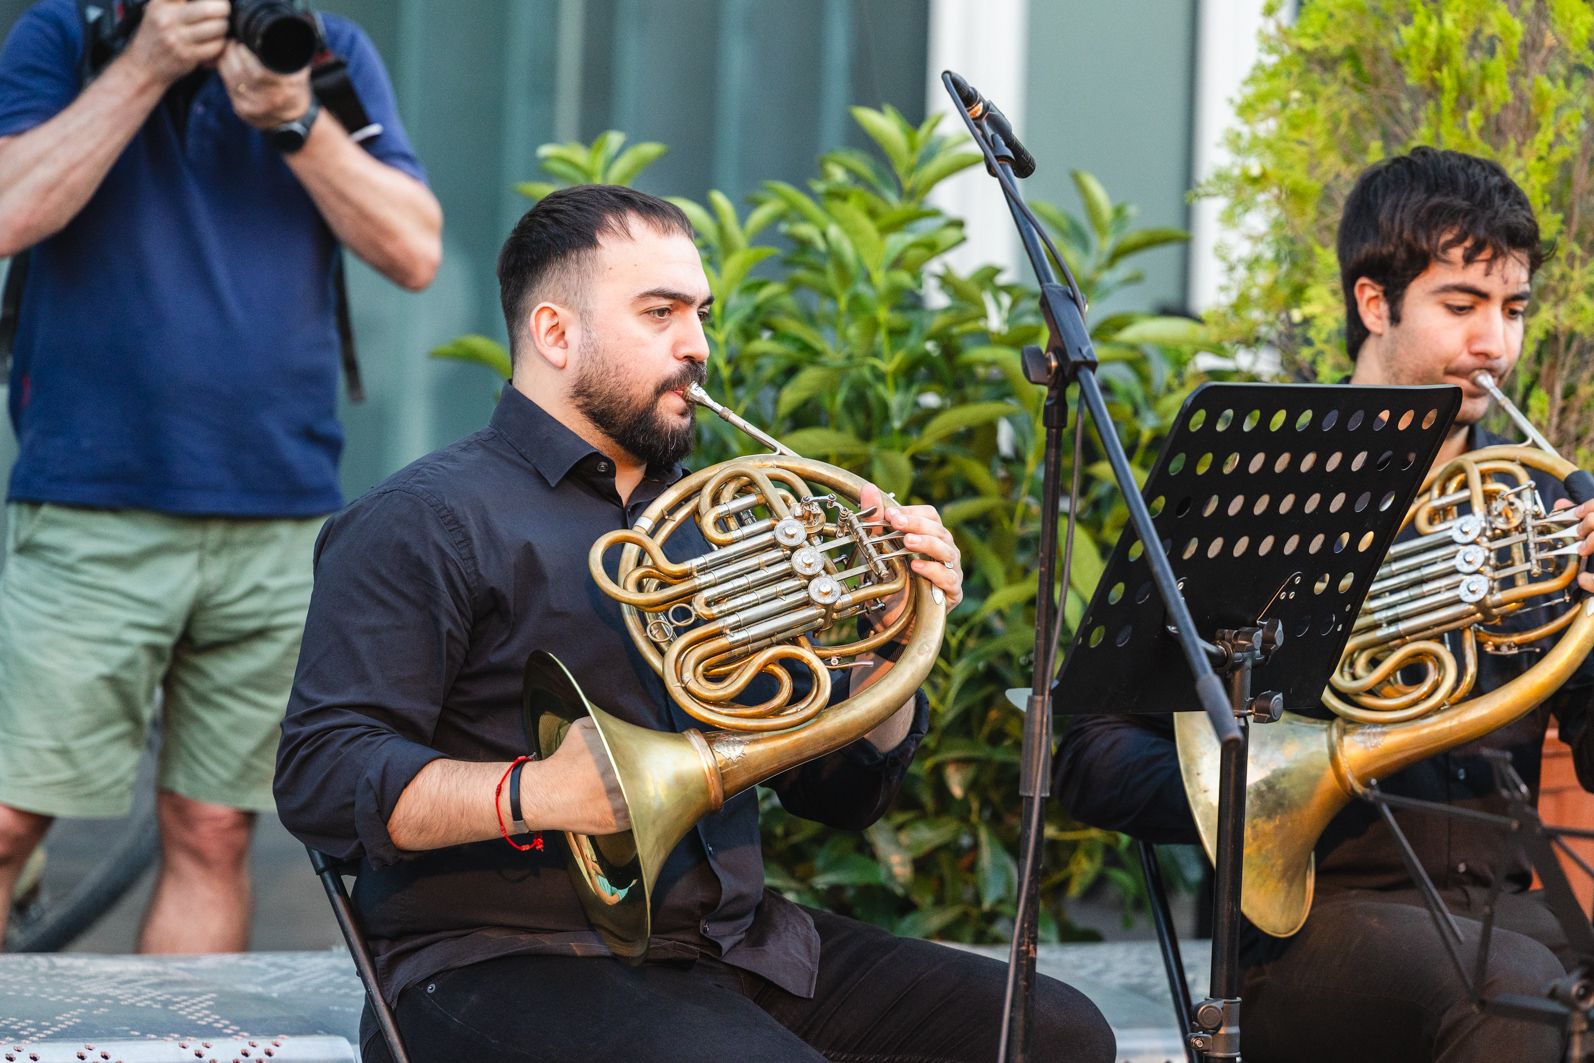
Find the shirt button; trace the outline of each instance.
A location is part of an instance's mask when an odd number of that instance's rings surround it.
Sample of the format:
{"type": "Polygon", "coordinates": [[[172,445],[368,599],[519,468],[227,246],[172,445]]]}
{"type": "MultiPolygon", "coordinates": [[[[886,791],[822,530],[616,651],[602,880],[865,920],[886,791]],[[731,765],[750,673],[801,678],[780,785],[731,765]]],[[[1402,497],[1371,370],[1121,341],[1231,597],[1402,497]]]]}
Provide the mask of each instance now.
{"type": "Polygon", "coordinates": [[[701,931],[704,936],[709,936],[709,924],[705,920],[701,925],[701,931]]]}
{"type": "Polygon", "coordinates": [[[1463,768],[1458,768],[1456,775],[1458,780],[1463,782],[1466,778],[1466,770],[1463,768]]]}
{"type": "Polygon", "coordinates": [[[1467,862],[1463,861],[1458,863],[1456,869],[1458,873],[1465,874],[1468,868],[1467,862]]]}
{"type": "Polygon", "coordinates": [[[595,467],[601,473],[607,473],[609,470],[609,462],[600,460],[595,467]]]}

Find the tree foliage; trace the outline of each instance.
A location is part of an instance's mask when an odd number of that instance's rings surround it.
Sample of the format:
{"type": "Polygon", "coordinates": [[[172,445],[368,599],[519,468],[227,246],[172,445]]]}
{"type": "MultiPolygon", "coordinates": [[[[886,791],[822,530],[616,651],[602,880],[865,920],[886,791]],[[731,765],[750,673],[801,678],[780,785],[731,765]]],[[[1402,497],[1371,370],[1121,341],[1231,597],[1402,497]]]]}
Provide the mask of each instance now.
{"type": "Polygon", "coordinates": [[[1515,398],[1550,438],[1586,460],[1594,455],[1594,389],[1588,387],[1594,358],[1594,178],[1589,119],[1594,102],[1588,59],[1594,7],[1582,0],[1310,0],[1291,25],[1273,0],[1259,64],[1247,79],[1237,104],[1238,128],[1228,141],[1234,161],[1201,191],[1227,199],[1225,221],[1244,236],[1223,251],[1230,277],[1227,304],[1211,318],[1223,338],[1249,346],[1273,345],[1294,374],[1328,380],[1349,369],[1334,243],[1337,220],[1356,175],[1371,162],[1426,144],[1495,159],[1523,187],[1557,253],[1535,280],[1534,304],[1520,366],[1511,383],[1515,398]]]}

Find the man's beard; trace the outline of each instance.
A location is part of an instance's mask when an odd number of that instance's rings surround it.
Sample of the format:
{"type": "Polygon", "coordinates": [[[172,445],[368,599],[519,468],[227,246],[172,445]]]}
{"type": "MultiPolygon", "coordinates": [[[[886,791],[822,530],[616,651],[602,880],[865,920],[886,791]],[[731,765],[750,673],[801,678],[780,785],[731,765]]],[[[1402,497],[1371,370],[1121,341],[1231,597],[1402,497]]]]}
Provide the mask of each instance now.
{"type": "Polygon", "coordinates": [[[644,396],[627,389],[626,382],[630,367],[602,347],[601,341],[593,338],[582,352],[582,362],[572,386],[571,399],[591,424],[652,472],[664,472],[683,460],[693,449],[695,404],[689,403],[686,417],[679,418],[660,409],[660,398],[668,391],[684,388],[693,383],[702,384],[707,375],[701,362],[686,362],[678,372],[644,396]]]}

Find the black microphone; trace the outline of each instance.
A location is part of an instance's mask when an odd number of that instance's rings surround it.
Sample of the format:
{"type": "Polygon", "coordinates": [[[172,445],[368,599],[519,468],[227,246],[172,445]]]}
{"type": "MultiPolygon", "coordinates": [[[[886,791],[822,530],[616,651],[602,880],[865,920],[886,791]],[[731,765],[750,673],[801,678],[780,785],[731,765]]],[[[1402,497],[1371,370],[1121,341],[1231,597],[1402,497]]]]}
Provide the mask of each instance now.
{"type": "Polygon", "coordinates": [[[957,73],[948,71],[953,87],[969,118],[976,122],[985,122],[989,133],[1000,140],[1006,151],[1014,177],[1026,178],[1035,172],[1036,163],[1033,157],[1018,139],[1005,115],[957,73]]]}

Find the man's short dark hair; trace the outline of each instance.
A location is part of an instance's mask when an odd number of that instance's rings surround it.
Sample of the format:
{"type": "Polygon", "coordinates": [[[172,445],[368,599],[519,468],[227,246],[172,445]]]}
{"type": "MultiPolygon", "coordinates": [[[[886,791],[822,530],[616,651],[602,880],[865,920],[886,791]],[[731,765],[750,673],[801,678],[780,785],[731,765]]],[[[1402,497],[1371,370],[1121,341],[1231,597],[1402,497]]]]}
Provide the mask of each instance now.
{"type": "Polygon", "coordinates": [[[1531,278],[1553,250],[1541,242],[1538,224],[1526,195],[1498,163],[1453,151],[1418,146],[1408,154],[1383,160],[1363,171],[1347,199],[1338,232],[1338,256],[1346,308],[1346,345],[1353,360],[1369,334],[1357,307],[1355,284],[1364,275],[1383,288],[1392,323],[1399,323],[1403,296],[1409,284],[1431,264],[1459,247],[1464,264],[1486,256],[1498,259],[1514,254],[1526,255],[1531,278]]]}
{"type": "Polygon", "coordinates": [[[513,353],[519,348],[518,337],[526,310],[544,300],[557,300],[581,309],[586,262],[605,235],[631,238],[630,219],[639,219],[663,234],[677,233],[693,239],[693,229],[685,213],[666,200],[619,185],[581,185],[558,190],[547,195],[520,218],[500,251],[497,267],[501,299],[513,353]]]}

